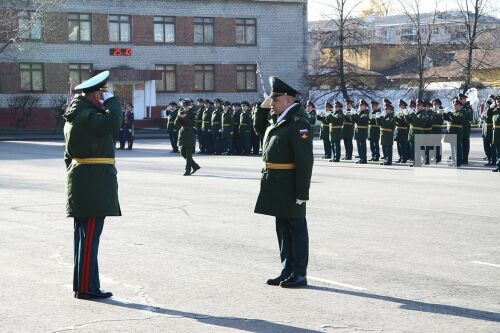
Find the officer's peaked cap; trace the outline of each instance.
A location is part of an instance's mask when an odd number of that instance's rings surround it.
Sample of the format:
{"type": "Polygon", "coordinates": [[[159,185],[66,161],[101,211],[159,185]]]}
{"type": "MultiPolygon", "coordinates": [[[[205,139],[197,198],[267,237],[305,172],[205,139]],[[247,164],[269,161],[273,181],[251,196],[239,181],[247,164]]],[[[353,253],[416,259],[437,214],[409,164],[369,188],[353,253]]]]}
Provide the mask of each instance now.
{"type": "Polygon", "coordinates": [[[110,74],[110,72],[106,70],[100,73],[81,83],[75,87],[75,90],[85,92],[83,93],[88,93],[96,91],[98,91],[105,86],[109,78],[110,74]]]}
{"type": "Polygon", "coordinates": [[[294,97],[301,94],[301,93],[296,90],[287,84],[285,82],[274,76],[270,76],[269,78],[269,82],[271,87],[271,92],[270,96],[271,98],[283,95],[294,97]]]}

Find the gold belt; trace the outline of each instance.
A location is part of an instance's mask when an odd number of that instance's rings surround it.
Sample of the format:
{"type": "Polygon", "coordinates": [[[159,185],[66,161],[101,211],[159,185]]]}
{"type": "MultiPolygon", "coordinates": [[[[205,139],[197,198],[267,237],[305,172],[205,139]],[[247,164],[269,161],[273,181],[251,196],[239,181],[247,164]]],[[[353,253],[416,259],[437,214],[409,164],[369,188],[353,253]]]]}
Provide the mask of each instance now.
{"type": "Polygon", "coordinates": [[[212,125],[216,125],[220,124],[220,122],[212,122],[212,125]]]}
{"type": "Polygon", "coordinates": [[[357,124],[356,128],[365,129],[369,128],[367,127],[369,126],[358,126],[357,124]]]}
{"type": "Polygon", "coordinates": [[[432,128],[428,128],[418,127],[411,126],[411,129],[421,130],[423,131],[427,131],[432,130],[432,128]]]}
{"type": "Polygon", "coordinates": [[[345,122],[342,124],[347,125],[352,125],[352,122],[345,122]]]}
{"type": "Polygon", "coordinates": [[[107,164],[114,165],[115,163],[115,159],[113,158],[73,158],[72,161],[72,163],[77,165],[80,164],[107,164]]]}
{"type": "Polygon", "coordinates": [[[232,126],[229,124],[224,124],[221,126],[226,127],[232,126]]]}
{"type": "Polygon", "coordinates": [[[247,126],[247,124],[241,123],[240,122],[240,126],[247,126]]]}
{"type": "Polygon", "coordinates": [[[377,125],[370,125],[370,127],[377,127],[377,128],[381,126],[377,125]]]}
{"type": "Polygon", "coordinates": [[[486,123],[487,126],[493,126],[493,123],[486,123]]]}
{"type": "Polygon", "coordinates": [[[451,124],[448,126],[456,128],[463,128],[463,126],[461,125],[457,125],[451,124]]]}
{"type": "Polygon", "coordinates": [[[330,129],[338,129],[342,128],[342,126],[330,126],[330,129]]]}
{"type": "Polygon", "coordinates": [[[387,128],[382,128],[382,131],[391,132],[393,132],[395,130],[387,128]]]}
{"type": "Polygon", "coordinates": [[[210,123],[210,121],[203,121],[203,123],[210,123]]]}
{"type": "Polygon", "coordinates": [[[446,125],[432,125],[432,127],[446,127],[446,125]]]}
{"type": "Polygon", "coordinates": [[[197,120],[194,122],[198,123],[202,123],[202,121],[201,120],[197,120]]]}
{"type": "Polygon", "coordinates": [[[398,129],[402,129],[406,130],[409,128],[402,126],[397,126],[398,129]]]}
{"type": "Polygon", "coordinates": [[[296,167],[295,163],[272,163],[264,162],[264,167],[265,169],[284,170],[288,170],[295,169],[296,167]]]}

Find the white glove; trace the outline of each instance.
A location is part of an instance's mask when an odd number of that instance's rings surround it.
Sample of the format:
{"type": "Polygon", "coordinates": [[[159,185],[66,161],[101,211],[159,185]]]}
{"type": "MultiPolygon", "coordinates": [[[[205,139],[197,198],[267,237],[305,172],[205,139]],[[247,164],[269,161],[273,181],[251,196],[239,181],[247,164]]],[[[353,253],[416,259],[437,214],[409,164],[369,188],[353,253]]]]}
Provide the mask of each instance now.
{"type": "Polygon", "coordinates": [[[297,205],[301,205],[303,203],[307,202],[307,200],[304,200],[296,199],[296,203],[297,205]]]}
{"type": "Polygon", "coordinates": [[[110,98],[115,96],[110,92],[108,91],[103,91],[102,93],[102,97],[104,102],[110,98]]]}
{"type": "Polygon", "coordinates": [[[222,133],[222,129],[219,129],[219,133],[222,133]]]}
{"type": "Polygon", "coordinates": [[[377,119],[383,116],[381,112],[377,112],[379,113],[376,113],[374,117],[377,119]]]}

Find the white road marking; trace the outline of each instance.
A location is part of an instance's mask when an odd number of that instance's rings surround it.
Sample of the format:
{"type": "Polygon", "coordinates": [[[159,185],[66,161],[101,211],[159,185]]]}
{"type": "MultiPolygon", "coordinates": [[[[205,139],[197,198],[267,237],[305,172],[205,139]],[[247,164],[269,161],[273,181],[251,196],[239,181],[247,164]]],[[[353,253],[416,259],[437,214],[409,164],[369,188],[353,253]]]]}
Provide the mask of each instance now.
{"type": "Polygon", "coordinates": [[[495,267],[500,268],[500,265],[498,264],[494,264],[485,262],[477,261],[471,261],[471,263],[483,265],[495,267]]]}
{"type": "Polygon", "coordinates": [[[320,278],[315,277],[311,276],[307,276],[307,279],[310,280],[324,283],[338,286],[351,289],[358,290],[366,290],[366,288],[356,286],[344,283],[334,281],[320,278]]]}

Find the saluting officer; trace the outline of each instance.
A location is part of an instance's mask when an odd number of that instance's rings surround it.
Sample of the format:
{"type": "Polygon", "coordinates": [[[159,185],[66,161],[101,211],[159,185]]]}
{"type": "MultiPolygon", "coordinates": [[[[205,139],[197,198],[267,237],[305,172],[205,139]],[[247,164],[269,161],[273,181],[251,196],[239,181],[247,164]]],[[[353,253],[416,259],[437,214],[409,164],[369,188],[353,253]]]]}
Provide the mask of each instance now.
{"type": "Polygon", "coordinates": [[[499,172],[500,170],[500,95],[495,96],[496,107],[493,111],[492,121],[493,123],[493,134],[492,139],[493,145],[492,149],[495,149],[496,153],[496,160],[497,158],[496,168],[491,171],[495,172],[499,172]]]}
{"type": "Polygon", "coordinates": [[[66,216],[74,218],[74,265],[73,286],[74,296],[79,299],[108,298],[112,296],[112,292],[104,292],[100,290],[99,274],[97,257],[100,238],[106,216],[122,216],[118,198],[117,172],[115,166],[115,147],[113,139],[113,135],[119,127],[122,121],[122,112],[119,100],[106,90],[105,85],[110,75],[109,71],[105,71],[78,85],[75,90],[82,92],[81,96],[75,97],[71,102],[64,115],[66,122],[64,127],[65,147],[64,160],[67,168],[66,185],[66,216]]]}
{"type": "Polygon", "coordinates": [[[222,145],[223,147],[222,140],[222,128],[221,123],[223,110],[221,106],[222,101],[218,97],[214,101],[214,109],[212,113],[211,121],[211,125],[213,148],[215,155],[221,155],[223,150],[222,145]]]}
{"type": "Polygon", "coordinates": [[[233,115],[232,111],[230,107],[231,103],[227,101],[222,103],[223,110],[222,119],[222,129],[223,151],[223,155],[232,155],[233,146],[232,148],[233,141],[233,130],[234,126],[233,115]]]}
{"type": "Polygon", "coordinates": [[[241,106],[241,103],[237,102],[233,102],[232,107],[233,105],[233,117],[232,115],[233,121],[233,138],[232,143],[233,149],[232,154],[234,155],[238,155],[242,154],[242,139],[239,131],[240,129],[241,106]]]}
{"type": "MultiPolygon", "coordinates": [[[[259,155],[260,153],[260,149],[261,141],[258,135],[253,128],[253,126],[251,126],[251,151],[253,155],[259,155]]],[[[255,103],[252,105],[251,114],[252,124],[253,124],[255,117],[256,110],[259,103],[255,103]]]]}
{"type": "Polygon", "coordinates": [[[195,113],[191,109],[191,102],[189,99],[185,99],[181,102],[182,108],[179,110],[175,125],[180,128],[179,133],[179,137],[178,144],[181,149],[181,153],[182,157],[186,160],[185,172],[182,176],[189,176],[193,174],[201,168],[198,164],[194,161],[192,156],[195,148],[195,113]]]}
{"type": "MultiPolygon", "coordinates": [[[[432,128],[430,119],[427,113],[424,109],[424,101],[417,98],[416,105],[416,112],[412,113],[411,108],[409,113],[405,115],[405,119],[410,125],[409,138],[411,149],[411,151],[415,152],[415,135],[420,134],[430,134],[432,128]]],[[[428,157],[429,157],[427,149],[425,152],[425,163],[428,164],[429,162],[428,157]]],[[[409,165],[413,167],[415,164],[415,160],[412,165],[409,165]]]]}
{"type": "Polygon", "coordinates": [[[371,157],[370,161],[379,161],[380,155],[380,126],[376,124],[375,116],[382,112],[379,106],[379,102],[375,100],[371,100],[371,111],[369,123],[368,133],[368,137],[370,144],[371,157]]]}
{"type": "Polygon", "coordinates": [[[496,152],[492,144],[493,140],[493,114],[496,107],[494,96],[491,94],[486,102],[482,117],[482,131],[483,145],[485,153],[488,159],[488,163],[484,166],[496,166],[496,152]]]}
{"type": "Polygon", "coordinates": [[[404,119],[404,114],[408,112],[407,108],[408,104],[404,100],[400,99],[399,104],[399,110],[395,117],[395,129],[394,138],[397,144],[397,148],[399,159],[394,163],[406,163],[410,156],[410,151],[408,145],[408,131],[409,123],[404,119]]]}
{"type": "Polygon", "coordinates": [[[471,106],[469,101],[467,101],[467,95],[463,94],[459,94],[459,99],[463,106],[462,111],[464,115],[464,120],[462,140],[462,164],[468,164],[468,160],[470,148],[471,122],[473,119],[473,115],[474,113],[471,106]]]}
{"type": "Polygon", "coordinates": [[[319,137],[323,140],[324,154],[322,158],[326,159],[330,159],[332,151],[331,142],[329,136],[329,126],[328,117],[332,112],[333,107],[330,102],[326,101],[324,106],[325,110],[320,114],[317,115],[317,119],[321,122],[320,127],[320,132],[319,137]]]}
{"type": "Polygon", "coordinates": [[[384,160],[380,165],[392,165],[393,146],[394,138],[395,119],[394,114],[394,109],[392,103],[385,103],[385,107],[384,114],[378,113],[376,116],[376,123],[380,126],[381,130],[381,143],[383,152],[384,160]]]}
{"type": "Polygon", "coordinates": [[[359,102],[358,110],[359,109],[358,113],[352,115],[352,120],[356,125],[354,138],[356,140],[359,159],[356,163],[359,164],[367,164],[367,152],[366,141],[368,137],[368,126],[370,117],[368,107],[368,103],[362,99],[359,102]]]}
{"type": "Polygon", "coordinates": [[[354,126],[352,118],[352,115],[356,113],[356,109],[353,106],[354,102],[350,99],[345,99],[346,106],[342,131],[342,137],[344,142],[345,150],[345,156],[342,160],[352,160],[353,148],[353,142],[352,142],[354,135],[354,126]]]}
{"type": "Polygon", "coordinates": [[[203,149],[202,125],[203,123],[204,102],[204,98],[198,98],[197,103],[197,107],[195,111],[194,109],[195,115],[195,126],[199,149],[199,153],[202,153],[203,149]]]}
{"type": "Polygon", "coordinates": [[[213,150],[213,145],[211,125],[212,111],[212,107],[213,103],[207,99],[205,101],[205,106],[202,117],[202,130],[203,144],[203,148],[202,153],[211,155],[214,151],[213,150]]]}
{"type": "Polygon", "coordinates": [[[177,153],[179,152],[177,143],[178,139],[178,131],[175,125],[175,121],[179,110],[178,106],[176,102],[170,102],[168,107],[167,110],[167,131],[169,135],[169,138],[171,143],[172,149],[171,153],[177,153]]]}
{"type": "Polygon", "coordinates": [[[242,112],[240,116],[240,128],[239,132],[242,137],[243,149],[243,155],[250,156],[251,148],[251,139],[252,123],[253,125],[252,118],[249,101],[242,101],[241,104],[242,108],[242,112]]]}
{"type": "Polygon", "coordinates": [[[465,118],[464,114],[462,111],[463,106],[461,100],[457,98],[452,101],[452,103],[454,110],[452,113],[451,109],[448,113],[443,113],[443,119],[448,121],[447,132],[448,135],[445,135],[445,142],[450,142],[452,157],[455,159],[457,167],[461,165],[463,160],[462,151],[463,153],[462,146],[463,126],[465,118]],[[454,145],[450,135],[456,135],[456,143],[454,145]]]}
{"type": "MultiPolygon", "coordinates": [[[[443,124],[443,114],[444,110],[442,106],[442,103],[440,99],[437,98],[432,101],[432,108],[430,112],[432,131],[431,129],[431,134],[438,135],[442,137],[444,125],[443,124]]],[[[442,160],[442,149],[441,138],[439,143],[436,147],[436,158],[435,162],[438,163],[442,160]]]]}
{"type": "Polygon", "coordinates": [[[334,104],[335,109],[334,113],[329,115],[327,118],[329,124],[330,130],[329,132],[332,149],[333,155],[331,160],[328,161],[332,162],[339,162],[341,155],[341,146],[340,142],[342,138],[342,129],[344,120],[343,109],[342,111],[343,106],[338,100],[334,104]]]}
{"type": "Polygon", "coordinates": [[[315,125],[317,120],[316,115],[317,117],[317,113],[315,109],[315,104],[310,100],[308,100],[306,104],[306,111],[308,114],[312,132],[311,135],[311,136],[314,141],[315,133],[315,125]]]}
{"type": "Polygon", "coordinates": [[[309,199],[309,192],[313,163],[313,149],[309,117],[300,104],[294,102],[295,96],[300,93],[276,77],[270,77],[271,95],[257,112],[254,126],[257,133],[263,136],[263,157],[264,165],[260,190],[254,213],[276,216],[276,230],[279,244],[281,261],[283,268],[279,276],[268,280],[266,284],[288,288],[292,288],[307,285],[307,270],[309,251],[309,241],[306,216],[306,203],[309,199]],[[269,104],[273,111],[272,125],[268,127],[269,104]]]}

